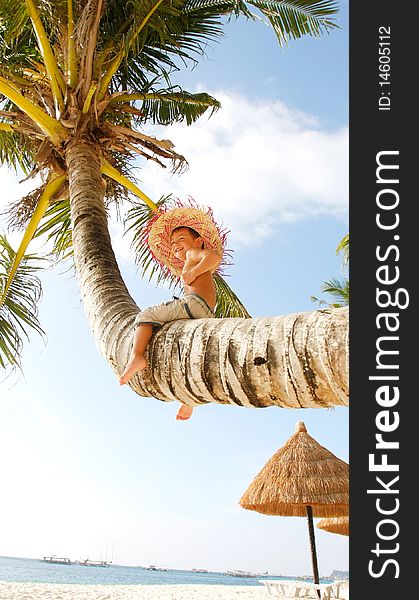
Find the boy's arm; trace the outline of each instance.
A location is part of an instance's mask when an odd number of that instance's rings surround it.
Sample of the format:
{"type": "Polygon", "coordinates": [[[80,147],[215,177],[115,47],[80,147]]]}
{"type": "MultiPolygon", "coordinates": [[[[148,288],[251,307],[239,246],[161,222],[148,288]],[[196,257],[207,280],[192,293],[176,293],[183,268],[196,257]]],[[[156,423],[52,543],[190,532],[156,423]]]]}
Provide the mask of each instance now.
{"type": "Polygon", "coordinates": [[[187,255],[188,259],[190,255],[191,260],[197,261],[195,265],[185,271],[182,272],[182,280],[188,285],[192,283],[198,276],[208,271],[211,271],[220,264],[221,258],[215,251],[207,250],[188,250],[187,255]]]}

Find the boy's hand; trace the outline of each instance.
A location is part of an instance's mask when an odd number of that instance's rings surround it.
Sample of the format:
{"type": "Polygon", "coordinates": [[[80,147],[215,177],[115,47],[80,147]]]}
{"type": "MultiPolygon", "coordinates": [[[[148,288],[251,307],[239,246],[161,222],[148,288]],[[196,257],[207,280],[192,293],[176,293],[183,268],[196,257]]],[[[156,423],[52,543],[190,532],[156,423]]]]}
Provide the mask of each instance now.
{"type": "Polygon", "coordinates": [[[189,285],[196,279],[196,275],[193,270],[193,268],[192,268],[182,272],[181,278],[184,283],[188,285],[189,285]]]}

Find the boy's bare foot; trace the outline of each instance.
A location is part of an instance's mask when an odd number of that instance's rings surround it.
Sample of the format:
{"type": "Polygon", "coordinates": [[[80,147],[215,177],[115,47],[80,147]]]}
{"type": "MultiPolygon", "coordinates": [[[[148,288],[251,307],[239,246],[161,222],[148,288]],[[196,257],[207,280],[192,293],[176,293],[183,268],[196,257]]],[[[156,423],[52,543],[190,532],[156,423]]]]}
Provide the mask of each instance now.
{"type": "Polygon", "coordinates": [[[137,355],[130,358],[119,380],[120,385],[126,384],[137,371],[145,370],[147,363],[146,358],[142,355],[137,355]]]}
{"type": "Polygon", "coordinates": [[[176,420],[188,420],[191,416],[193,411],[193,407],[190,406],[185,404],[181,404],[176,416],[176,420]]]}

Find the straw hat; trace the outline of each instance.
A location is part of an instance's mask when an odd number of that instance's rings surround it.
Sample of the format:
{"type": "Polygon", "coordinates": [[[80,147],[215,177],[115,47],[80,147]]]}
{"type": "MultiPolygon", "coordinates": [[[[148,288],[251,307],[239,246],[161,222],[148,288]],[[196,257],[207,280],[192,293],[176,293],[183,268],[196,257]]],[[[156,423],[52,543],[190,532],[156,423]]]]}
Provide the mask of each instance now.
{"type": "Polygon", "coordinates": [[[333,533],[349,536],[349,517],[341,516],[343,517],[332,517],[322,519],[315,525],[320,529],[333,533]]]}
{"type": "Polygon", "coordinates": [[[347,515],[349,502],[349,465],[322,446],[308,434],[304,422],[297,422],[295,432],[288,440],[283,447],[274,454],[255,478],[239,501],[240,505],[247,509],[270,515],[297,516],[307,516],[306,506],[311,505],[313,517],[327,517],[347,515]]]}
{"type": "Polygon", "coordinates": [[[168,268],[174,275],[180,276],[183,266],[183,261],[175,257],[171,247],[171,233],[178,227],[189,227],[196,231],[203,239],[205,249],[214,251],[220,255],[220,264],[213,269],[213,273],[218,270],[221,263],[225,263],[225,247],[227,231],[220,228],[215,221],[211,208],[203,209],[191,203],[187,206],[178,201],[175,208],[161,209],[150,221],[147,242],[154,259],[161,265],[168,268]]]}

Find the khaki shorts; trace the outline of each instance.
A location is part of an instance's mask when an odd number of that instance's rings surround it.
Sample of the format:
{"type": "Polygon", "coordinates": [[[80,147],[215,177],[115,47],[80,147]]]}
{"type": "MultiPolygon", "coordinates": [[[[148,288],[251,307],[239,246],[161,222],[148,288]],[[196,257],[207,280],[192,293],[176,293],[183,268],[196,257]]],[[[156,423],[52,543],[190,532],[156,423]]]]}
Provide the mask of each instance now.
{"type": "Polygon", "coordinates": [[[147,308],[141,311],[137,316],[134,323],[134,328],[141,324],[149,324],[153,325],[153,329],[162,327],[166,323],[182,319],[188,319],[211,318],[215,316],[213,311],[202,297],[196,294],[192,293],[179,298],[147,308]]]}

